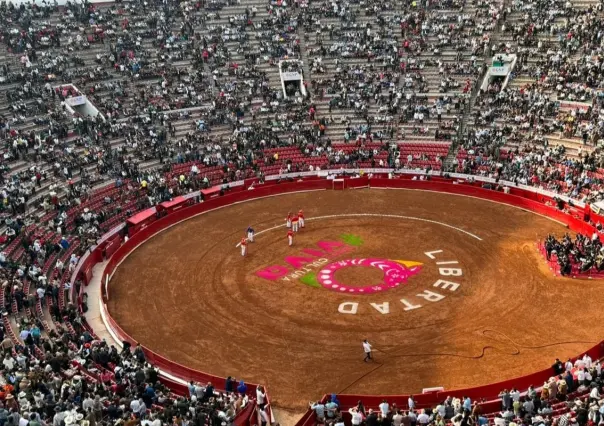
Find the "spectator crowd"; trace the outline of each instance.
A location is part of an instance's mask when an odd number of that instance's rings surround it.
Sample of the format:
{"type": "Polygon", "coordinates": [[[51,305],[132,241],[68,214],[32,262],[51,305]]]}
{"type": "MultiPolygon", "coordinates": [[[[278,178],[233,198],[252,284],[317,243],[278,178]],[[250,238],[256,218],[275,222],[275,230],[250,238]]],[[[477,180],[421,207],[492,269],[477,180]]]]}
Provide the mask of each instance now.
{"type": "MultiPolygon", "coordinates": [[[[81,317],[87,305],[67,298],[71,276],[83,252],[104,233],[138,211],[194,190],[253,177],[262,183],[267,175],[310,170],[381,167],[452,171],[489,176],[543,188],[584,201],[600,201],[604,195],[604,153],[597,145],[604,135],[603,102],[603,1],[580,4],[559,0],[502,1],[498,0],[331,1],[327,0],[138,0],[98,5],[82,2],[0,3],[4,55],[0,57],[0,90],[7,99],[0,108],[0,217],[2,221],[0,344],[3,356],[0,378],[0,426],[94,426],[98,424],[223,426],[251,402],[244,384],[217,392],[211,384],[190,384],[188,394],[176,395],[162,384],[157,370],[147,363],[141,347],[118,349],[96,338],[81,317]],[[509,81],[496,79],[480,89],[489,58],[501,52],[518,56],[509,81]],[[304,89],[281,86],[281,72],[301,73],[304,89]],[[99,114],[88,114],[72,100],[83,95],[99,114]]],[[[494,424],[501,426],[603,424],[600,394],[602,379],[599,362],[567,365],[539,390],[502,392],[502,413],[481,413],[478,401],[450,398],[430,411],[387,404],[365,410],[362,404],[348,411],[353,424],[393,426],[494,424]]],[[[579,235],[573,240],[567,235],[560,242],[550,235],[545,243],[548,256],[556,255],[563,272],[578,262],[580,269],[604,268],[601,240],[579,235]]],[[[319,420],[340,426],[342,413],[335,395],[329,402],[312,404],[319,420]]],[[[254,397],[263,406],[261,388],[254,397]]],[[[267,421],[267,412],[261,406],[261,421],[267,421]]]]}

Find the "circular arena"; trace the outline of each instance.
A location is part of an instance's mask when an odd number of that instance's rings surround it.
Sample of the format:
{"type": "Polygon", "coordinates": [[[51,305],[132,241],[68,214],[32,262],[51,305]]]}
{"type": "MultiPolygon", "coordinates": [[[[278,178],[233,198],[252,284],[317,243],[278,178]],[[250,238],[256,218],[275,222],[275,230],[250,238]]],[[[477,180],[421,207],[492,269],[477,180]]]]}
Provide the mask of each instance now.
{"type": "Polygon", "coordinates": [[[84,0],[0,1],[0,196],[0,426],[604,426],[604,390],[601,291],[604,274],[604,0],[84,0]]]}
{"type": "Polygon", "coordinates": [[[600,331],[591,321],[599,316],[600,283],[555,278],[535,246],[540,234],[565,232],[563,224],[527,211],[494,202],[452,194],[402,189],[360,189],[343,191],[321,190],[262,198],[210,211],[175,225],[140,245],[119,265],[109,284],[109,313],[125,332],[142,345],[173,361],[221,376],[232,376],[268,385],[274,405],[297,409],[324,393],[373,394],[419,393],[428,387],[466,388],[519,377],[548,367],[556,357],[570,358],[596,345],[600,331]],[[288,246],[285,218],[287,212],[304,210],[305,223],[288,246]],[[236,246],[244,230],[251,225],[257,232],[244,257],[236,246]],[[374,348],[373,361],[363,363],[362,339],[369,339],[374,348]],[[400,271],[391,264],[403,265],[400,271]]]}

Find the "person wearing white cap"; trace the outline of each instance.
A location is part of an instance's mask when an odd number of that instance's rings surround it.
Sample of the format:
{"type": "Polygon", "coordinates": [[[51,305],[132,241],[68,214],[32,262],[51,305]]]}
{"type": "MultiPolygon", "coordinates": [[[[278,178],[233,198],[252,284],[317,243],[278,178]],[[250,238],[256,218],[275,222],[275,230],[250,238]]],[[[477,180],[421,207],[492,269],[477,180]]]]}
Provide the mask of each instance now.
{"type": "Polygon", "coordinates": [[[18,398],[17,398],[19,405],[22,410],[26,410],[29,409],[30,404],[29,403],[26,392],[22,391],[18,394],[18,398]]]}

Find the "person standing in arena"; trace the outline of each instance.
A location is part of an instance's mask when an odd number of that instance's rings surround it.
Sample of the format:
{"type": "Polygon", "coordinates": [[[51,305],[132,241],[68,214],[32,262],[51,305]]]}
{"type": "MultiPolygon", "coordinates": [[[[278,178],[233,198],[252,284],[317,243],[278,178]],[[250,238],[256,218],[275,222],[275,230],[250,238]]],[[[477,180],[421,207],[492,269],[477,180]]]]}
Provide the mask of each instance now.
{"type": "Polygon", "coordinates": [[[247,254],[247,240],[244,236],[241,240],[240,244],[241,246],[241,255],[244,256],[247,254]]]}
{"type": "Polygon", "coordinates": [[[247,238],[249,242],[254,242],[254,238],[255,232],[254,230],[250,225],[247,229],[247,238]]]}
{"type": "Polygon", "coordinates": [[[289,230],[292,226],[292,215],[290,211],[286,219],[286,226],[289,230]]]}
{"type": "Polygon", "coordinates": [[[289,229],[287,233],[288,245],[290,246],[294,245],[293,244],[294,233],[292,229],[289,229]]]}
{"type": "Polygon", "coordinates": [[[293,232],[298,232],[299,228],[298,226],[299,224],[298,220],[298,216],[294,214],[292,217],[291,221],[292,223],[292,228],[293,232]]]}
{"type": "Polygon", "coordinates": [[[263,410],[266,405],[266,393],[264,387],[260,385],[258,385],[256,391],[256,401],[258,406],[263,410]]]}
{"type": "Polygon", "coordinates": [[[305,226],[303,210],[301,208],[298,213],[298,223],[300,228],[304,228],[305,226]]]}
{"type": "Polygon", "coordinates": [[[371,354],[372,350],[372,346],[368,341],[366,338],[363,342],[363,347],[365,355],[364,362],[366,362],[373,359],[371,354]]]}

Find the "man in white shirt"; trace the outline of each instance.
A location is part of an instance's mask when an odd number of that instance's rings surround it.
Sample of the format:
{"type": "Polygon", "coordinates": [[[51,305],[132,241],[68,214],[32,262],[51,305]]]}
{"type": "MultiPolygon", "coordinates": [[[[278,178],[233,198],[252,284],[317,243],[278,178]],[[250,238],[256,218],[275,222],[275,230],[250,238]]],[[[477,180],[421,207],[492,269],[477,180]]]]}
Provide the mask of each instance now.
{"type": "Polygon", "coordinates": [[[503,412],[502,417],[507,421],[511,421],[514,417],[514,413],[511,408],[509,408],[505,411],[503,412]]]}
{"type": "Polygon", "coordinates": [[[444,419],[446,415],[446,408],[444,404],[440,403],[436,408],[436,412],[444,419]]]}
{"type": "Polygon", "coordinates": [[[422,409],[421,413],[417,418],[417,422],[421,425],[427,425],[430,421],[430,416],[427,414],[426,413],[425,409],[422,409]]]}
{"type": "Polygon", "coordinates": [[[507,421],[500,415],[502,414],[497,414],[497,415],[494,420],[494,422],[495,426],[507,426],[507,421]]]}
{"type": "Polygon", "coordinates": [[[359,413],[356,407],[349,409],[349,413],[351,414],[351,424],[354,426],[360,426],[363,420],[363,416],[359,413]]]}
{"type": "Polygon", "coordinates": [[[133,413],[138,413],[140,409],[140,404],[138,399],[133,399],[130,404],[130,408],[133,413]]]}
{"type": "Polygon", "coordinates": [[[413,398],[413,395],[410,395],[408,399],[408,407],[411,412],[415,407],[415,402],[413,398]]]}
{"type": "Polygon", "coordinates": [[[18,426],[27,426],[29,423],[29,413],[25,412],[23,417],[22,415],[19,420],[18,426]]]}
{"type": "Polygon", "coordinates": [[[371,351],[372,345],[368,343],[367,339],[366,338],[363,342],[363,347],[365,354],[364,362],[367,362],[368,360],[372,360],[371,351]]]}
{"type": "Polygon", "coordinates": [[[591,391],[589,397],[590,399],[590,403],[597,402],[599,401],[600,397],[598,386],[594,386],[591,391]]]}
{"type": "Polygon", "coordinates": [[[379,408],[383,417],[387,417],[389,410],[389,405],[387,401],[385,400],[383,400],[381,404],[380,403],[379,408]]]}
{"type": "Polygon", "coordinates": [[[3,361],[3,365],[10,371],[12,371],[14,369],[15,365],[15,360],[8,354],[6,354],[4,359],[3,361]]]}
{"type": "Polygon", "coordinates": [[[592,365],[592,358],[586,353],[583,358],[583,361],[586,369],[590,369],[592,365]]]}
{"type": "Polygon", "coordinates": [[[259,384],[256,390],[256,395],[257,403],[260,408],[264,408],[266,404],[266,395],[262,386],[260,385],[259,384]]]}
{"type": "Polygon", "coordinates": [[[399,410],[393,417],[392,420],[393,426],[400,426],[402,422],[403,416],[399,410]]]}

